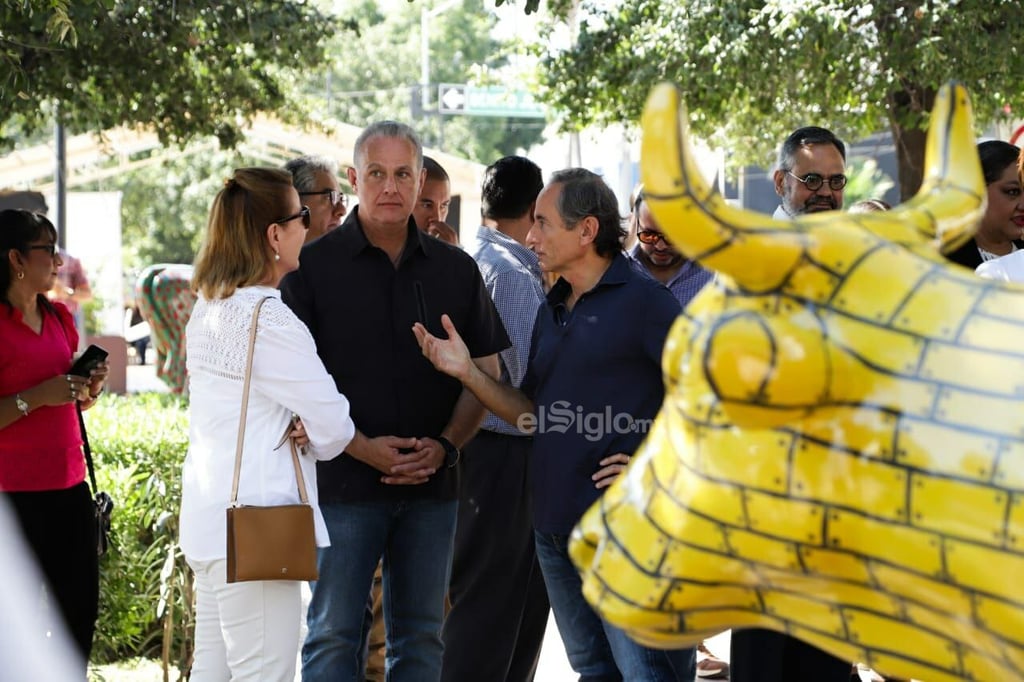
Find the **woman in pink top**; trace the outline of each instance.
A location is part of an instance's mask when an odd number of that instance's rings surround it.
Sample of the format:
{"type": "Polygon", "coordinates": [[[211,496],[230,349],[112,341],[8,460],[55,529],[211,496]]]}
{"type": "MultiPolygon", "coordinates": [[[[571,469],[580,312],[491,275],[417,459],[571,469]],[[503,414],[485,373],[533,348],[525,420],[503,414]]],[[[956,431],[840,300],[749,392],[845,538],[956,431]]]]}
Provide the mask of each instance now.
{"type": "Polygon", "coordinates": [[[0,504],[9,503],[38,564],[52,603],[58,606],[84,665],[89,656],[97,613],[98,591],[97,543],[92,496],[85,480],[85,464],[75,403],[86,409],[93,405],[101,392],[107,372],[105,365],[88,378],[67,375],[79,339],[71,315],[62,303],[50,303],[44,294],[53,287],[61,261],[56,244],[56,230],[45,217],[23,210],[0,211],[0,444],[0,504]]]}

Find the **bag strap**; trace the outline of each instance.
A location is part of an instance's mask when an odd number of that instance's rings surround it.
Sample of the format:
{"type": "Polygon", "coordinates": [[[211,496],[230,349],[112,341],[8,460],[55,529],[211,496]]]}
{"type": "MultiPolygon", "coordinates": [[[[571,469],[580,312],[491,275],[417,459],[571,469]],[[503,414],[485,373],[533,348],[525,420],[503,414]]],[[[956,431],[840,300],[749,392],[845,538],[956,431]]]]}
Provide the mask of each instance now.
{"type": "Polygon", "coordinates": [[[83,450],[91,485],[93,496],[98,494],[98,489],[94,469],[94,465],[80,402],[76,401],[76,408],[83,445],[83,450]]]}
{"type": "MultiPolygon", "coordinates": [[[[99,492],[96,480],[93,460],[80,401],[75,400],[75,405],[80,429],[80,433],[83,443],[83,452],[87,467],[93,495],[95,497],[99,492]]],[[[58,315],[54,311],[54,317],[64,336],[68,344],[69,350],[74,356],[74,350],[71,346],[70,338],[58,315]]],[[[39,299],[46,302],[47,309],[53,310],[52,304],[43,296],[40,294],[39,299]]]]}
{"type": "MultiPolygon", "coordinates": [[[[250,326],[246,367],[244,378],[239,428],[236,444],[236,452],[230,506],[234,507],[238,506],[237,500],[241,465],[252,369],[257,327],[259,314],[263,303],[271,297],[264,297],[255,305],[250,326]]],[[[304,479],[299,461],[296,447],[293,439],[289,438],[292,460],[295,472],[299,497],[302,504],[309,504],[304,479]]]]}

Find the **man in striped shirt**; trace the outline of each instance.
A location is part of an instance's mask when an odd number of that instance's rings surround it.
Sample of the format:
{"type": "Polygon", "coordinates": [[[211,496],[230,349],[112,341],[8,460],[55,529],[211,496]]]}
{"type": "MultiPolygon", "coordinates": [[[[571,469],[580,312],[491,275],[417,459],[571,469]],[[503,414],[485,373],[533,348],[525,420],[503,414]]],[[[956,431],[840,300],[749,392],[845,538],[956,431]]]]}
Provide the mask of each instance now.
{"type": "MultiPolygon", "coordinates": [[[[471,679],[499,682],[527,682],[533,679],[549,612],[547,595],[535,554],[528,488],[527,461],[533,438],[489,412],[476,436],[465,446],[460,473],[459,508],[449,592],[451,606],[442,635],[445,647],[442,671],[442,682],[460,682],[471,679]]],[[[485,170],[481,201],[482,224],[477,233],[478,246],[472,257],[476,260],[487,288],[513,345],[500,353],[502,380],[518,388],[526,371],[535,317],[544,297],[537,256],[523,244],[533,222],[535,199],[544,185],[540,168],[525,157],[511,156],[498,160],[485,170]]]]}
{"type": "Polygon", "coordinates": [[[633,222],[636,227],[636,244],[626,252],[626,256],[637,271],[658,281],[667,287],[683,307],[713,278],[713,273],[703,268],[699,264],[684,257],[669,241],[655,221],[646,203],[642,185],[636,190],[633,207],[633,222]]]}

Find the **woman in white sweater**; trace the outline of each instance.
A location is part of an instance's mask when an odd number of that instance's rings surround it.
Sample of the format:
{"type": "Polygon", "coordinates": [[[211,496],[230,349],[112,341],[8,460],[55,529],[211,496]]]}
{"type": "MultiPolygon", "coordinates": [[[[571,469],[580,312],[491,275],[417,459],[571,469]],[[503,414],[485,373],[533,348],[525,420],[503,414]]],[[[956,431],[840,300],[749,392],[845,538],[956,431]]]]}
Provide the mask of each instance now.
{"type": "Polygon", "coordinates": [[[237,169],[214,200],[202,248],[195,263],[193,285],[199,296],[186,330],[187,364],[190,386],[190,448],[184,465],[180,541],[184,555],[195,573],[197,590],[196,645],[192,682],[293,681],[299,644],[301,609],[300,582],[285,580],[226,583],[226,510],[230,499],[250,322],[256,303],[266,298],[258,320],[238,495],[239,504],[273,505],[299,502],[296,480],[288,445],[275,449],[295,413],[300,418],[290,435],[302,449],[301,464],[313,510],[318,546],[330,544],[317,501],[315,460],[331,459],[342,452],[355,433],[347,402],[322,364],[308,329],[281,301],[277,286],[283,275],[295,269],[309,222],[309,208],[301,206],[288,171],[265,168],[237,169]]]}

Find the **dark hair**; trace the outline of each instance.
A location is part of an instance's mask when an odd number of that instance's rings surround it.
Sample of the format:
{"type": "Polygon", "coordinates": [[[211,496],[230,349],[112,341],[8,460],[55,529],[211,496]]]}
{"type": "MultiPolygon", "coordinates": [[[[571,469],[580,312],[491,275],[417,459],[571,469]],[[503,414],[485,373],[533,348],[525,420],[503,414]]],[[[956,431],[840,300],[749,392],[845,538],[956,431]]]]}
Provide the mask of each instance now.
{"type": "Polygon", "coordinates": [[[442,166],[435,160],[428,156],[423,156],[423,167],[426,171],[426,180],[451,182],[448,174],[442,166]]]}
{"type": "Polygon", "coordinates": [[[292,184],[298,192],[314,191],[318,189],[315,185],[317,172],[325,172],[333,176],[337,174],[338,164],[328,157],[316,155],[305,155],[288,161],[282,168],[292,174],[292,184]]]}
{"type": "Polygon", "coordinates": [[[8,209],[0,211],[0,252],[3,262],[0,271],[0,300],[10,305],[7,295],[13,280],[13,273],[10,265],[9,254],[10,250],[16,250],[27,257],[29,252],[28,247],[31,242],[46,237],[57,243],[57,232],[52,223],[43,215],[24,209],[8,209]]]}
{"type": "Polygon", "coordinates": [[[544,186],[542,172],[539,166],[525,157],[517,156],[506,156],[493,163],[485,169],[481,192],[481,216],[491,220],[520,218],[528,212],[544,186]]]}
{"type": "Polygon", "coordinates": [[[977,144],[977,149],[979,156],[986,186],[996,182],[1005,170],[1012,165],[1016,165],[1021,151],[1018,147],[1007,142],[999,140],[990,140],[977,144]]]}
{"type": "Polygon", "coordinates": [[[618,211],[618,203],[614,193],[599,175],[582,168],[573,168],[555,172],[551,177],[550,184],[562,184],[562,190],[556,202],[556,207],[563,222],[570,228],[589,215],[595,217],[598,222],[598,228],[594,243],[597,254],[603,257],[609,257],[621,250],[626,231],[622,225],[622,218],[618,211]]]}
{"type": "Polygon", "coordinates": [[[845,163],[846,157],[846,151],[845,144],[829,130],[818,126],[806,126],[798,129],[789,135],[783,143],[778,154],[777,169],[785,171],[791,170],[794,164],[794,157],[797,151],[802,147],[815,144],[831,144],[838,150],[845,163]]]}

